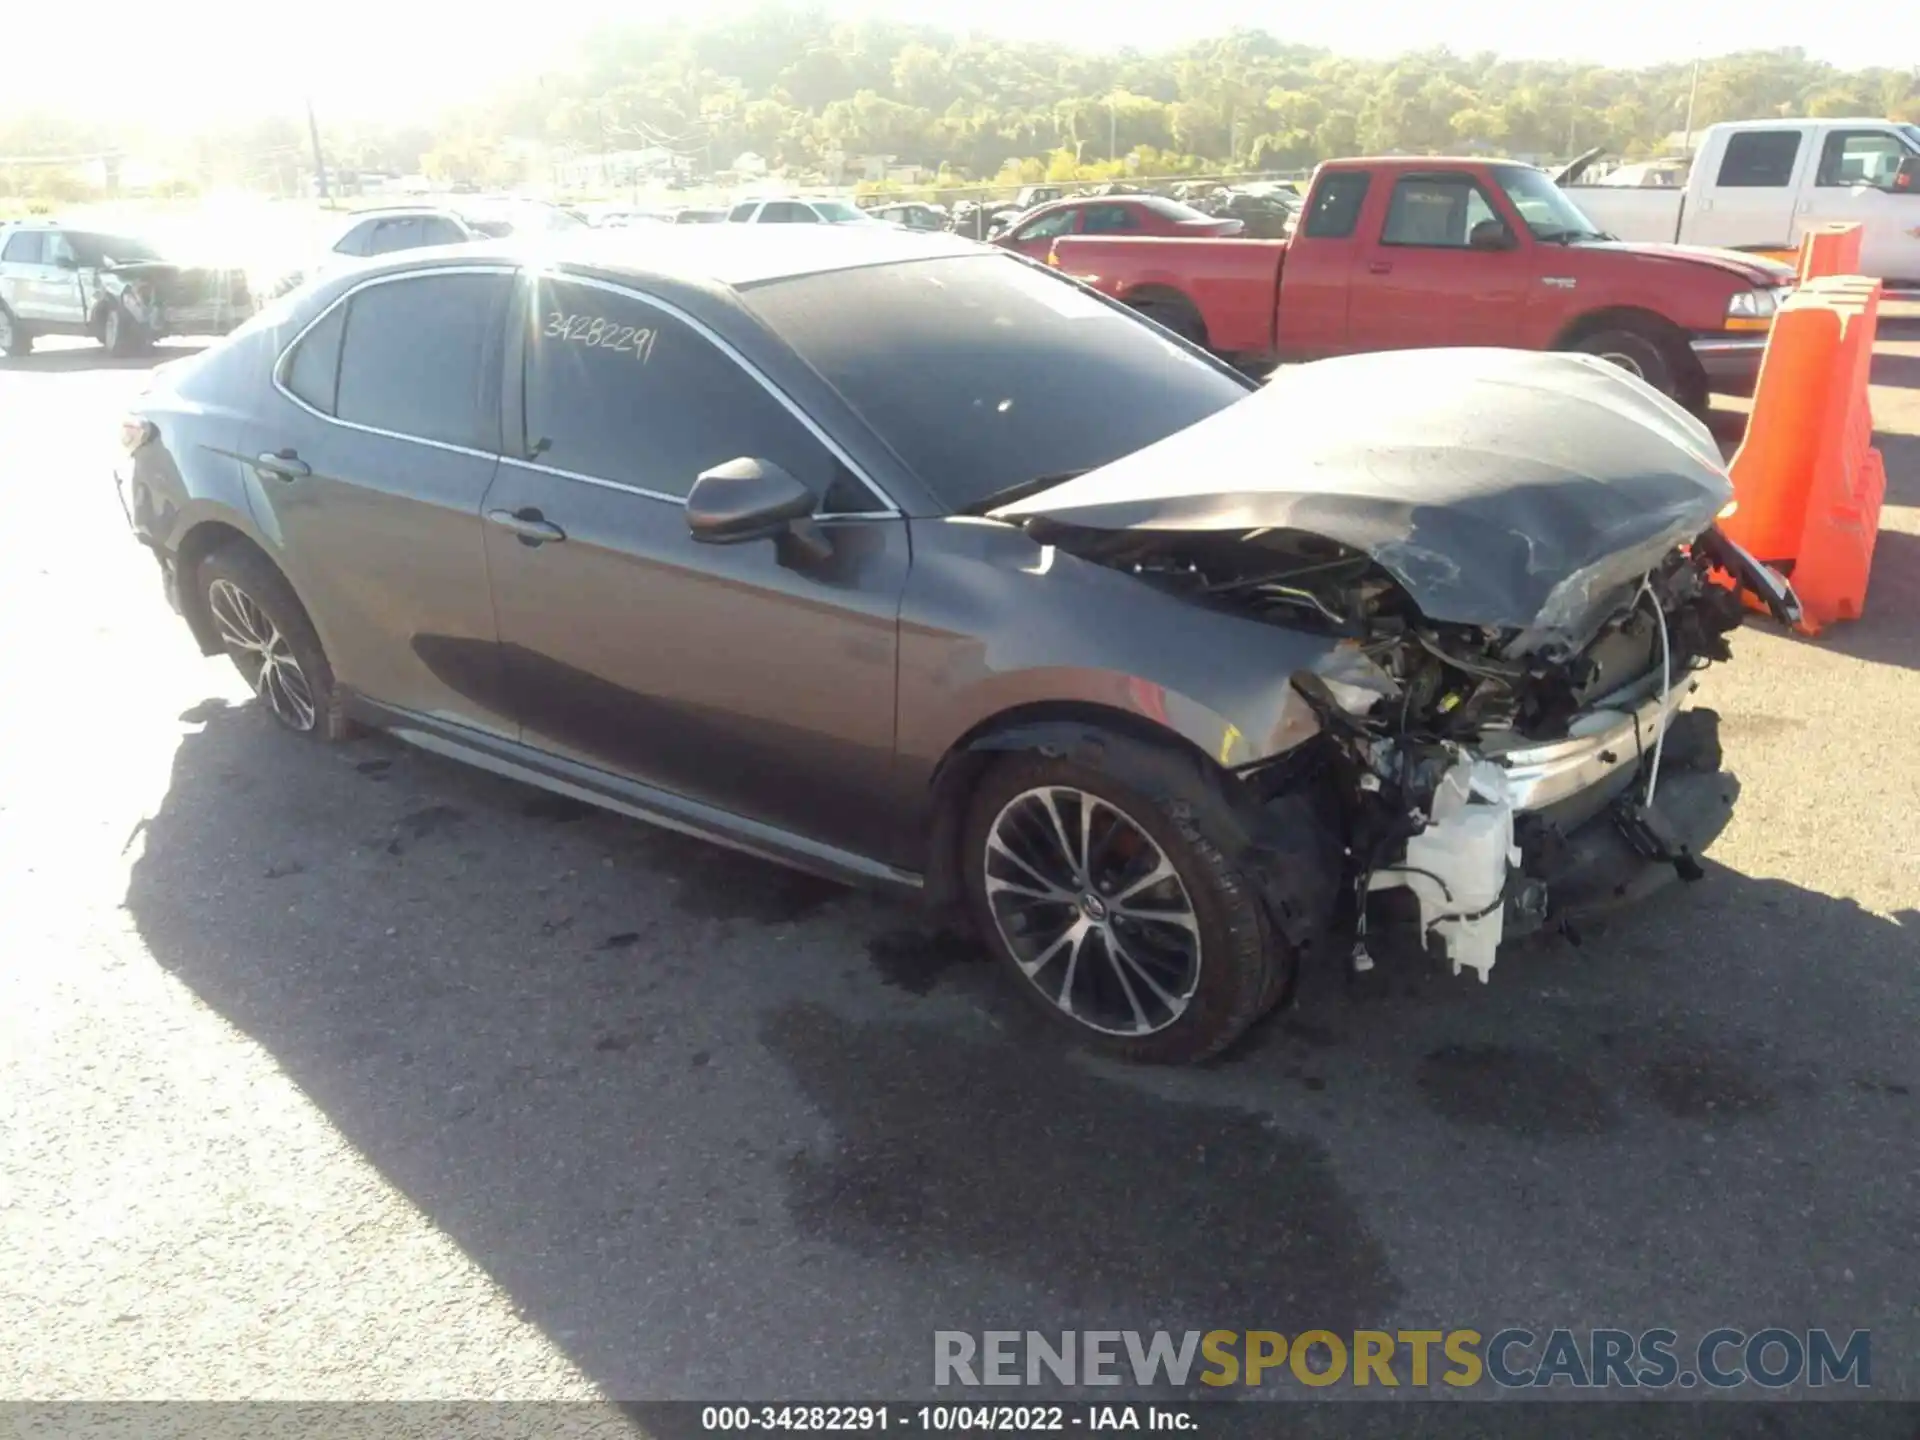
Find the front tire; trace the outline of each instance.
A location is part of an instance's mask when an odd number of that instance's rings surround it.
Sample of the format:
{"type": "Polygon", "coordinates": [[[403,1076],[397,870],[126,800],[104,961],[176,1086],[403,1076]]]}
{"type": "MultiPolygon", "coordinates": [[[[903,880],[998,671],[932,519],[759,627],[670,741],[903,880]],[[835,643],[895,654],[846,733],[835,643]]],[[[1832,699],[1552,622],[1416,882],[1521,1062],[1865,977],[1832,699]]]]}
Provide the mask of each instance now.
{"type": "Polygon", "coordinates": [[[1272,1006],[1294,959],[1271,933],[1256,889],[1225,854],[1223,827],[1209,821],[1221,805],[1198,772],[1153,780],[1154,797],[1099,768],[1045,755],[1018,755],[994,764],[972,796],[963,845],[968,905],[983,939],[1025,998],[1083,1042],[1121,1058],[1144,1063],[1195,1063],[1221,1053],[1272,1006]]]}
{"type": "Polygon", "coordinates": [[[279,571],[257,551],[235,544],[215,551],[197,566],[196,595],[230,659],[277,724],[293,732],[327,742],[345,739],[351,734],[327,657],[304,609],[279,571]]]}
{"type": "Polygon", "coordinates": [[[145,328],[128,313],[123,305],[116,302],[107,308],[102,318],[101,339],[108,353],[117,358],[126,358],[142,353],[151,346],[152,340],[145,328]]]}
{"type": "Polygon", "coordinates": [[[1683,404],[1688,403],[1683,391],[1681,368],[1661,340],[1638,329],[1626,328],[1610,328],[1582,336],[1568,348],[1597,356],[1636,376],[1663,394],[1683,404]]]}

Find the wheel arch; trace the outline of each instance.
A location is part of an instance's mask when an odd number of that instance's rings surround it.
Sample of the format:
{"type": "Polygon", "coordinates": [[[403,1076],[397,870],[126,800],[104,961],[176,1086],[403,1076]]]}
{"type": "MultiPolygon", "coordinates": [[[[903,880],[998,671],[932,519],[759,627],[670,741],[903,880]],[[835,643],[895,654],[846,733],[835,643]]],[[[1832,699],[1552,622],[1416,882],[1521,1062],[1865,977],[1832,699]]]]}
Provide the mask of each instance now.
{"type": "Polygon", "coordinates": [[[172,560],[181,612],[203,654],[211,656],[223,653],[223,647],[196,579],[199,567],[209,555],[231,546],[243,548],[258,556],[278,574],[298,602],[309,623],[320,633],[312,612],[294,581],[277,559],[257,538],[225,519],[210,517],[199,521],[184,532],[172,550],[172,560]]]}
{"type": "Polygon", "coordinates": [[[1589,311],[1568,322],[1554,338],[1551,348],[1557,350],[1568,349],[1584,338],[1611,329],[1621,329],[1644,335],[1662,344],[1677,345],[1679,353],[1691,355],[1686,348],[1688,332],[1674,321],[1654,310],[1636,305],[1617,305],[1589,311]]]}
{"type": "Polygon", "coordinates": [[[1129,288],[1122,299],[1125,304],[1154,318],[1152,311],[1157,308],[1167,311],[1176,311],[1191,318],[1197,332],[1195,342],[1203,349],[1209,346],[1209,332],[1205,317],[1198,303],[1184,291],[1170,284],[1149,281],[1129,288]]]}

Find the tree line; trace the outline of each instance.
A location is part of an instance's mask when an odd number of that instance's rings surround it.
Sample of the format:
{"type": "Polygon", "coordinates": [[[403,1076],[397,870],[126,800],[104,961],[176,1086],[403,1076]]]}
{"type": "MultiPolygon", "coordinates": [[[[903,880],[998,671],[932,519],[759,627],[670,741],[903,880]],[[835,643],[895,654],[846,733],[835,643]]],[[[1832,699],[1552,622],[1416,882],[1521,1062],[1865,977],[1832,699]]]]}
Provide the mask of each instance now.
{"type": "MultiPolygon", "coordinates": [[[[527,171],[539,146],[584,154],[666,149],[697,176],[723,172],[748,151],[789,174],[827,176],[842,157],[890,156],[954,183],[1306,168],[1325,158],[1356,153],[1474,151],[1547,159],[1601,144],[1631,159],[1659,153],[1692,112],[1693,124],[1794,114],[1862,114],[1920,121],[1920,74],[1913,68],[1838,69],[1792,48],[1738,53],[1692,62],[1630,68],[1427,50],[1379,60],[1348,58],[1252,29],[1154,53],[1125,49],[1104,53],[877,21],[839,22],[813,9],[769,8],[730,20],[611,25],[587,36],[570,68],[529,77],[421,126],[386,128],[343,115],[322,117],[330,163],[346,168],[382,169],[489,187],[547,179],[527,171]]],[[[286,115],[192,138],[174,161],[198,181],[287,189],[306,166],[302,120],[286,115]]],[[[24,116],[0,125],[0,156],[98,149],[130,139],[73,117],[24,116]]]]}

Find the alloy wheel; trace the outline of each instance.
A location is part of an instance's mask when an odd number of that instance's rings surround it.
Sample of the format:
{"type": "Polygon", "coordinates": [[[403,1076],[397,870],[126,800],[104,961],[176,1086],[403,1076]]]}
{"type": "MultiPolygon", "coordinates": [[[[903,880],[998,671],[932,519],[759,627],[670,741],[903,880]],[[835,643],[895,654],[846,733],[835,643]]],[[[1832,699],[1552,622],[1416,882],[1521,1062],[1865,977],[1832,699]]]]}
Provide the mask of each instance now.
{"type": "Polygon", "coordinates": [[[313,730],[318,715],[309,681],[282,632],[263,608],[230,580],[218,579],[208,589],[209,610],[222,639],[241,671],[280,722],[291,729],[302,732],[313,730]]]}
{"type": "Polygon", "coordinates": [[[1634,357],[1620,352],[1599,352],[1597,357],[1622,369],[1637,378],[1644,380],[1646,376],[1643,368],[1634,357]]]}
{"type": "Polygon", "coordinates": [[[987,832],[983,874],[989,908],[999,933],[1023,975],[1052,1005],[1082,1025],[1113,1035],[1142,1036],[1162,1031],[1184,1015],[1200,983],[1202,949],[1198,917],[1184,883],[1158,843],[1131,817],[1110,802],[1075,787],[1049,786],[1027,790],[1006,802],[987,832]]]}

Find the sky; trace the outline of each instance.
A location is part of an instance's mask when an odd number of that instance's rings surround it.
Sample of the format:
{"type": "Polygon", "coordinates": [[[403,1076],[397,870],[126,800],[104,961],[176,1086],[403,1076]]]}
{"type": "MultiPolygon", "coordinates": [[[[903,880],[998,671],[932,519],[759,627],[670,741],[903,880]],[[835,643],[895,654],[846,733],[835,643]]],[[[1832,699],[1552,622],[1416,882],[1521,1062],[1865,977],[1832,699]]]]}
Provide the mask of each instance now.
{"type": "MultiPolygon", "coordinates": [[[[148,118],[159,127],[184,128],[216,120],[296,112],[308,92],[323,114],[422,115],[479,95],[502,80],[566,64],[580,35],[598,20],[711,14],[753,8],[754,0],[559,0],[494,12],[432,0],[340,0],[286,7],[279,18],[252,0],[89,0],[88,30],[140,39],[87,49],[84,65],[10,63],[0,93],[0,113],[36,108],[148,118]]],[[[1743,49],[1797,46],[1841,66],[1920,66],[1920,6],[1896,0],[1623,0],[1577,7],[1550,0],[1497,4],[1484,0],[1376,0],[1372,3],[1284,6],[1252,0],[964,0],[824,0],[831,13],[880,16],[952,29],[958,14],[977,32],[1111,49],[1124,45],[1150,50],[1245,26],[1264,28],[1289,40],[1367,57],[1444,45],[1461,52],[1492,50],[1518,58],[1569,58],[1629,66],[1743,49]]]]}

